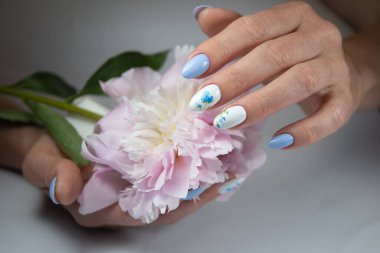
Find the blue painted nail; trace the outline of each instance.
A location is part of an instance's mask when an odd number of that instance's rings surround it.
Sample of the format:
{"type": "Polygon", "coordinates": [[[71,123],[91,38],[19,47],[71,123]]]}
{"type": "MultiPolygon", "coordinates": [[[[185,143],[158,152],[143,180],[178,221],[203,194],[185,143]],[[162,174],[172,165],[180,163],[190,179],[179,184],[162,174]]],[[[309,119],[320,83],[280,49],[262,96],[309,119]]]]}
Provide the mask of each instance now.
{"type": "Polygon", "coordinates": [[[290,134],[282,134],[272,138],[268,143],[268,148],[273,149],[281,149],[289,146],[293,144],[294,140],[293,136],[290,134]]]}
{"type": "Polygon", "coordinates": [[[195,78],[201,75],[206,72],[209,68],[210,64],[210,61],[208,57],[204,54],[199,54],[189,60],[185,65],[182,70],[182,74],[184,78],[190,79],[195,78]]]}
{"type": "Polygon", "coordinates": [[[198,18],[198,16],[200,13],[201,12],[205,9],[208,8],[214,8],[213,6],[209,5],[200,5],[196,6],[193,10],[193,15],[197,20],[198,18]]]}
{"type": "Polygon", "coordinates": [[[181,199],[184,200],[190,200],[195,198],[205,191],[206,189],[202,187],[198,187],[197,189],[190,190],[185,198],[181,199]]]}
{"type": "Polygon", "coordinates": [[[240,187],[243,182],[246,179],[244,178],[235,178],[223,184],[218,190],[219,194],[222,194],[229,193],[235,190],[239,187],[240,187]]]}
{"type": "Polygon", "coordinates": [[[55,189],[56,181],[56,177],[54,177],[50,184],[49,191],[49,195],[51,200],[54,204],[58,205],[60,203],[56,200],[55,195],[55,189]]]}

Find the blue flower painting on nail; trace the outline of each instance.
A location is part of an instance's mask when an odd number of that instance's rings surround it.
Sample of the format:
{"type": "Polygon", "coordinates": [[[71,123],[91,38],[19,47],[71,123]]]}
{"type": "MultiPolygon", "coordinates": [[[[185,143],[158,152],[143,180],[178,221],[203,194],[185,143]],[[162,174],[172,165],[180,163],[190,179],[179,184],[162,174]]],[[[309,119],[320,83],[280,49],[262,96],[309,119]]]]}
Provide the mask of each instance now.
{"type": "Polygon", "coordinates": [[[233,191],[241,185],[241,183],[240,182],[236,182],[236,183],[228,187],[227,187],[225,191],[227,192],[225,193],[232,192],[233,191]]]}
{"type": "Polygon", "coordinates": [[[202,96],[200,100],[201,100],[202,104],[201,103],[197,103],[197,108],[202,109],[206,108],[208,104],[212,103],[214,99],[214,95],[213,97],[209,91],[205,91],[202,96]]]}
{"type": "Polygon", "coordinates": [[[211,93],[209,91],[205,91],[202,98],[201,99],[202,102],[206,104],[212,103],[213,99],[213,96],[209,94],[211,93]]]}
{"type": "Polygon", "coordinates": [[[228,111],[226,110],[223,111],[223,112],[219,114],[217,122],[215,126],[218,128],[221,128],[224,123],[226,120],[226,116],[228,115],[228,111]]]}

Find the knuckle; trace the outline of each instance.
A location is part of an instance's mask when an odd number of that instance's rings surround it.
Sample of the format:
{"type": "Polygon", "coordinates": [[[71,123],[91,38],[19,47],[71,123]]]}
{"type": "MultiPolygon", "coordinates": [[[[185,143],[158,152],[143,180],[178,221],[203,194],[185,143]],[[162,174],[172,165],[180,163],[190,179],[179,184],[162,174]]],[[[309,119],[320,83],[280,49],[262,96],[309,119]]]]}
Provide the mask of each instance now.
{"type": "Polygon", "coordinates": [[[237,29],[243,29],[243,31],[247,34],[255,41],[261,41],[266,37],[268,28],[265,21],[265,18],[260,16],[261,15],[256,15],[251,16],[244,16],[240,18],[238,23],[236,24],[240,27],[237,29]]]}
{"type": "Polygon", "coordinates": [[[274,41],[268,41],[267,43],[263,44],[262,51],[262,57],[265,57],[269,63],[269,64],[274,66],[278,69],[280,70],[286,67],[287,67],[293,56],[293,49],[288,45],[284,43],[277,43],[274,41]]]}
{"type": "Polygon", "coordinates": [[[314,11],[311,5],[303,1],[298,1],[294,2],[291,2],[295,5],[293,7],[296,12],[301,14],[302,15],[306,16],[310,14],[311,12],[315,12],[314,11]]]}
{"type": "Polygon", "coordinates": [[[233,67],[229,67],[231,68],[225,73],[225,80],[227,80],[231,83],[232,87],[236,92],[239,91],[244,91],[248,89],[249,87],[249,85],[245,76],[245,74],[240,71],[237,70],[233,67]]]}
{"type": "Polygon", "coordinates": [[[317,89],[321,80],[321,75],[319,72],[308,65],[306,64],[305,64],[298,66],[297,77],[299,80],[299,82],[305,93],[310,94],[314,93],[317,89]]]}
{"type": "Polygon", "coordinates": [[[211,41],[211,45],[210,45],[212,50],[209,51],[211,52],[217,50],[219,57],[225,58],[229,56],[230,52],[229,48],[224,40],[222,36],[221,36],[217,39],[215,39],[211,41]]]}
{"type": "Polygon", "coordinates": [[[273,106],[272,105],[272,100],[265,96],[259,96],[261,97],[257,97],[256,100],[255,104],[257,107],[257,113],[256,111],[257,117],[263,117],[267,115],[271,111],[273,106]]]}
{"type": "Polygon", "coordinates": [[[331,113],[330,118],[332,125],[332,126],[334,130],[340,128],[346,121],[346,114],[343,109],[344,108],[336,107],[331,113]]]}
{"type": "Polygon", "coordinates": [[[309,144],[317,142],[320,139],[321,135],[321,127],[316,125],[308,125],[310,126],[306,126],[304,131],[305,131],[306,140],[304,141],[309,144]]]}
{"type": "MultiPolygon", "coordinates": [[[[230,53],[229,47],[226,46],[226,43],[222,42],[224,41],[222,36],[218,36],[206,41],[202,44],[199,47],[199,51],[202,52],[217,52],[218,57],[221,57],[222,59],[228,57],[230,53]]],[[[212,56],[213,54],[208,53],[209,56],[212,56]]]]}
{"type": "Polygon", "coordinates": [[[341,33],[337,27],[332,23],[326,20],[322,20],[320,26],[319,24],[320,32],[320,33],[326,37],[329,41],[335,44],[341,44],[342,42],[342,37],[341,33]]]}

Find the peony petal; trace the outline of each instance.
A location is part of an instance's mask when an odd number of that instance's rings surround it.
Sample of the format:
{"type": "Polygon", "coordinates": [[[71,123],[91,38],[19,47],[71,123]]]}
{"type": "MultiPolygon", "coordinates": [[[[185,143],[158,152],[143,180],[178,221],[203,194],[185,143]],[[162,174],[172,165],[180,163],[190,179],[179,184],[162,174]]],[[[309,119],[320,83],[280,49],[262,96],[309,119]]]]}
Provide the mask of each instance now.
{"type": "Polygon", "coordinates": [[[84,187],[78,199],[79,205],[80,203],[79,213],[83,214],[83,215],[95,212],[111,205],[118,202],[118,198],[119,192],[127,187],[127,182],[121,178],[120,174],[108,167],[99,165],[95,165],[95,170],[91,177],[84,187]]]}
{"type": "Polygon", "coordinates": [[[142,67],[140,68],[134,68],[127,71],[120,77],[113,78],[108,81],[104,83],[100,82],[101,87],[105,93],[111,97],[117,102],[121,102],[123,99],[123,97],[130,99],[137,95],[145,94],[151,90],[155,87],[158,80],[160,79],[161,75],[157,72],[148,67],[142,67]]]}
{"type": "Polygon", "coordinates": [[[133,124],[134,123],[129,121],[131,113],[132,115],[133,110],[131,106],[129,101],[122,101],[110,112],[103,117],[100,121],[99,120],[95,126],[94,134],[95,133],[99,133],[103,131],[110,130],[117,130],[128,131],[132,128],[133,124]],[[114,123],[117,122],[117,124],[114,123]]]}
{"type": "Polygon", "coordinates": [[[167,195],[179,198],[185,198],[187,194],[189,188],[190,178],[189,176],[190,172],[191,159],[188,157],[177,157],[175,161],[173,173],[171,179],[166,181],[164,186],[162,188],[162,192],[166,194],[167,195]]]}
{"type": "Polygon", "coordinates": [[[120,140],[124,137],[124,133],[115,131],[108,131],[98,134],[93,134],[87,137],[85,141],[82,145],[82,149],[81,153],[85,159],[101,164],[106,165],[116,170],[121,174],[125,175],[127,171],[123,170],[129,165],[132,165],[132,163],[125,152],[121,149],[120,144],[120,140]]]}

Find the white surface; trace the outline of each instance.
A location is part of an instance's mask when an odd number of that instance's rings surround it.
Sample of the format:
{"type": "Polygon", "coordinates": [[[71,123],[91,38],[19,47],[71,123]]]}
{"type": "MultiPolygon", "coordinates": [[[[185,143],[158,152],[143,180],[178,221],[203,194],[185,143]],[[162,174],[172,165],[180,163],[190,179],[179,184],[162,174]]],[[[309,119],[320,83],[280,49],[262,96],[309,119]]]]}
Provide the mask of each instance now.
{"type": "MultiPolygon", "coordinates": [[[[262,253],[271,252],[380,252],[380,117],[376,111],[353,116],[350,122],[336,134],[318,144],[295,151],[268,151],[269,158],[265,166],[246,181],[242,189],[227,203],[211,203],[189,217],[174,225],[151,228],[127,228],[116,231],[108,231],[79,228],[65,211],[53,205],[37,190],[28,185],[19,174],[0,169],[0,252],[171,252],[258,252],[262,253]]],[[[88,75],[104,60],[111,55],[130,49],[152,52],[177,44],[199,43],[203,38],[191,16],[192,7],[202,2],[192,1],[142,1],[133,4],[124,1],[28,1],[2,0],[0,4],[0,82],[11,82],[36,70],[50,70],[61,74],[74,83],[83,83],[88,75]]],[[[245,13],[269,7],[274,1],[220,1],[206,2],[211,5],[232,8],[245,13]]],[[[301,113],[295,107],[270,118],[264,136],[265,140],[269,139],[274,131],[300,117],[301,113]]],[[[330,14],[322,12],[331,19],[330,14]]]]}

